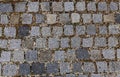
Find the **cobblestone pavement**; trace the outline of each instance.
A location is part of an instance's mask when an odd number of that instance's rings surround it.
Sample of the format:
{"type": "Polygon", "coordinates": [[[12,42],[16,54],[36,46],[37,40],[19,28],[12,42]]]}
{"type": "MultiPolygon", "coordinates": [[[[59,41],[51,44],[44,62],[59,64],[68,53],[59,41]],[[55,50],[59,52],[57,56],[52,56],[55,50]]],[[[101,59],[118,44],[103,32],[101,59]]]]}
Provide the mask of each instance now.
{"type": "Polygon", "coordinates": [[[31,0],[26,1],[18,0],[20,1],[5,0],[1,0],[0,5],[0,77],[6,77],[4,76],[13,77],[120,77],[120,12],[120,2],[117,0],[91,0],[93,1],[87,0],[81,0],[77,1],[73,0],[69,1],[48,1],[29,1],[31,0]]]}

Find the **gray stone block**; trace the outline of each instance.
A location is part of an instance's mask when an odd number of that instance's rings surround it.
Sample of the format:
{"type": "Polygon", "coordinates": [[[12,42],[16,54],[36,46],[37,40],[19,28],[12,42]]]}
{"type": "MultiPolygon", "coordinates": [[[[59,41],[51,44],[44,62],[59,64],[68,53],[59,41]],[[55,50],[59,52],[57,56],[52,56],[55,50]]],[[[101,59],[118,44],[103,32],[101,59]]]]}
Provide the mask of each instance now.
{"type": "Polygon", "coordinates": [[[59,27],[55,26],[55,28],[54,26],[52,32],[54,36],[55,37],[62,36],[63,32],[63,27],[59,27]]]}
{"type": "Polygon", "coordinates": [[[74,48],[79,48],[81,43],[81,38],[79,37],[72,37],[71,40],[71,47],[74,48]]]}
{"type": "Polygon", "coordinates": [[[104,58],[107,59],[115,59],[115,50],[113,49],[103,49],[102,52],[104,58]]]}
{"type": "Polygon", "coordinates": [[[30,74],[30,65],[27,63],[22,63],[24,64],[20,64],[19,67],[19,74],[22,75],[26,75],[30,74]]]}
{"type": "Polygon", "coordinates": [[[108,32],[107,31],[107,27],[105,26],[99,26],[99,34],[107,34],[108,32]]]}
{"type": "Polygon", "coordinates": [[[41,2],[41,10],[44,11],[50,11],[50,3],[48,2],[41,2]]]}
{"type": "Polygon", "coordinates": [[[30,50],[25,53],[25,57],[26,61],[37,61],[38,58],[37,54],[38,56],[37,51],[34,50],[30,50]]]}
{"type": "Polygon", "coordinates": [[[0,36],[2,36],[2,32],[3,28],[1,26],[0,28],[0,36]]]}
{"type": "Polygon", "coordinates": [[[98,10],[101,11],[107,11],[108,7],[107,8],[107,3],[105,2],[99,2],[98,5],[98,10]]]}
{"type": "Polygon", "coordinates": [[[110,47],[114,47],[118,45],[118,39],[115,37],[109,37],[108,40],[108,46],[110,47]]]}
{"type": "Polygon", "coordinates": [[[0,3],[0,12],[4,12],[2,13],[7,12],[13,12],[13,8],[11,3],[0,3]]]}
{"type": "Polygon", "coordinates": [[[55,61],[64,61],[65,59],[65,51],[55,51],[55,53],[54,57],[55,61]]]}
{"type": "Polygon", "coordinates": [[[51,27],[42,27],[41,29],[41,33],[43,37],[46,37],[51,36],[51,27]]]}
{"type": "Polygon", "coordinates": [[[106,38],[102,37],[96,37],[95,40],[95,46],[100,47],[102,47],[107,46],[106,42],[107,44],[106,38]]]}
{"type": "Polygon", "coordinates": [[[75,51],[74,49],[68,49],[65,56],[66,60],[72,62],[70,61],[75,61],[76,58],[75,51]]]}
{"type": "Polygon", "coordinates": [[[71,16],[72,23],[79,23],[80,21],[80,17],[79,13],[72,13],[71,16]]]}
{"type": "Polygon", "coordinates": [[[90,73],[95,72],[95,67],[94,63],[90,62],[84,62],[83,69],[83,71],[87,73],[87,72],[90,73]]]}
{"type": "Polygon", "coordinates": [[[82,45],[84,47],[92,47],[93,45],[93,38],[83,38],[82,45]]]}
{"type": "Polygon", "coordinates": [[[96,26],[93,24],[89,25],[88,25],[86,29],[86,33],[89,35],[95,35],[96,33],[96,26]]]}
{"type": "Polygon", "coordinates": [[[48,41],[48,48],[52,49],[59,48],[59,39],[55,38],[49,38],[48,41]]]}
{"type": "Polygon", "coordinates": [[[39,48],[46,48],[47,42],[48,41],[44,38],[40,38],[36,39],[36,47],[39,48]]]}
{"type": "Polygon", "coordinates": [[[86,9],[85,5],[86,7],[85,1],[80,1],[82,2],[77,2],[75,6],[76,6],[77,11],[85,11],[86,9]]]}
{"type": "Polygon", "coordinates": [[[45,15],[47,16],[47,24],[55,24],[57,21],[57,14],[49,14],[45,15]]]}
{"type": "Polygon", "coordinates": [[[73,25],[64,25],[64,35],[69,36],[73,35],[74,33],[73,25]]]}
{"type": "Polygon", "coordinates": [[[66,48],[71,46],[69,44],[70,40],[69,38],[61,38],[61,48],[66,48]]]}
{"type": "Polygon", "coordinates": [[[85,24],[86,23],[90,23],[92,20],[91,14],[82,14],[83,23],[85,24]]]}
{"type": "Polygon", "coordinates": [[[31,27],[30,35],[33,36],[39,36],[40,34],[40,27],[38,26],[35,26],[31,27]]]}
{"type": "Polygon", "coordinates": [[[3,24],[8,24],[9,23],[8,16],[6,14],[2,14],[1,17],[1,21],[0,19],[1,22],[0,23],[3,24]]]}
{"type": "Polygon", "coordinates": [[[59,72],[59,68],[58,63],[48,63],[46,67],[47,68],[46,72],[47,70],[47,73],[58,73],[59,72]]]}
{"type": "Polygon", "coordinates": [[[8,39],[9,45],[9,47],[7,48],[12,49],[20,49],[21,47],[21,39],[10,39],[9,41],[8,39]]]}
{"type": "Polygon", "coordinates": [[[22,40],[22,48],[26,48],[27,49],[28,48],[29,49],[34,47],[34,39],[32,38],[24,38],[26,39],[22,40]]]}
{"type": "Polygon", "coordinates": [[[13,61],[16,62],[20,62],[24,61],[24,51],[20,50],[17,50],[13,51],[13,61]]]}
{"type": "Polygon", "coordinates": [[[100,73],[101,72],[108,72],[108,69],[107,62],[103,61],[99,61],[101,62],[96,62],[98,72],[100,73]]]}
{"type": "Polygon", "coordinates": [[[84,35],[85,33],[85,29],[86,31],[85,26],[78,26],[80,25],[76,26],[76,35],[84,35]]]}
{"type": "Polygon", "coordinates": [[[110,63],[109,61],[109,71],[112,72],[119,72],[120,71],[120,67],[118,66],[120,66],[120,62],[115,61],[111,61],[110,63]]]}
{"type": "Polygon", "coordinates": [[[32,22],[32,14],[23,13],[21,17],[22,17],[22,24],[31,24],[32,22]]]}
{"type": "Polygon", "coordinates": [[[7,37],[15,37],[16,35],[16,28],[14,27],[5,27],[4,30],[4,35],[7,37]]]}
{"type": "Polygon", "coordinates": [[[96,2],[89,2],[87,5],[87,10],[90,11],[96,11],[96,2]]]}
{"type": "Polygon", "coordinates": [[[96,23],[102,23],[102,14],[93,14],[93,22],[96,23]]]}
{"type": "Polygon", "coordinates": [[[117,49],[117,58],[120,59],[120,49],[117,49]]]}
{"type": "Polygon", "coordinates": [[[1,54],[0,62],[10,62],[11,56],[11,52],[9,51],[2,51],[1,54]]]}
{"type": "Polygon", "coordinates": [[[28,6],[27,4],[28,8],[28,12],[38,12],[39,10],[39,2],[28,2],[28,6]]]}
{"type": "Polygon", "coordinates": [[[117,11],[118,9],[118,3],[116,2],[110,2],[110,5],[109,6],[111,11],[117,11]]]}
{"type": "Polygon", "coordinates": [[[71,72],[70,71],[70,64],[66,62],[62,62],[64,63],[60,63],[60,73],[62,74],[71,72]]]}
{"type": "Polygon", "coordinates": [[[45,21],[45,15],[40,14],[36,14],[36,23],[44,23],[45,21]]]}
{"type": "Polygon", "coordinates": [[[82,63],[73,63],[73,72],[80,72],[80,74],[83,70],[82,69],[82,63]]]}
{"type": "Polygon", "coordinates": [[[66,9],[63,9],[67,12],[72,11],[74,11],[74,3],[72,2],[64,2],[64,8],[66,9]]]}
{"type": "Polygon", "coordinates": [[[15,3],[15,12],[25,12],[26,8],[26,2],[19,2],[15,3]]]}
{"type": "Polygon", "coordinates": [[[8,41],[6,40],[0,39],[0,48],[7,48],[8,41]]]}
{"type": "Polygon", "coordinates": [[[120,33],[119,29],[119,25],[110,25],[108,26],[109,30],[109,34],[119,34],[120,33]]]}
{"type": "Polygon", "coordinates": [[[102,58],[101,51],[99,50],[91,50],[90,53],[90,58],[93,60],[100,60],[102,58]]]}
{"type": "Polygon", "coordinates": [[[59,11],[59,12],[63,11],[63,3],[61,2],[52,2],[52,7],[53,11],[59,11]]]}
{"type": "Polygon", "coordinates": [[[7,64],[3,66],[3,76],[13,76],[17,75],[18,70],[17,72],[17,66],[14,64],[7,64]]]}
{"type": "Polygon", "coordinates": [[[61,23],[70,23],[70,18],[68,13],[63,13],[59,15],[60,24],[61,23]]]}

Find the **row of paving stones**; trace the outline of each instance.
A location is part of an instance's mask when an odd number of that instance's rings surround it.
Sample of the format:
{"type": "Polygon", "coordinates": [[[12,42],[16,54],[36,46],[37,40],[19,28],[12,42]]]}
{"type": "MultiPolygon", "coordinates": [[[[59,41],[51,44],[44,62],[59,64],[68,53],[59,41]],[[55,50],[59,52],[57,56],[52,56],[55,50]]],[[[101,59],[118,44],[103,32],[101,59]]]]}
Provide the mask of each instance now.
{"type": "Polygon", "coordinates": [[[111,3],[103,2],[98,2],[98,3],[94,1],[84,2],[86,1],[82,1],[80,2],[18,2],[13,4],[13,5],[12,7],[12,3],[0,3],[0,12],[27,12],[25,11],[29,12],[33,12],[46,11],[51,11],[64,12],[62,11],[68,12],[73,11],[77,10],[75,11],[81,11],[79,12],[83,11],[87,11],[85,10],[89,11],[93,11],[96,12],[97,10],[100,11],[118,11],[119,7],[119,2],[109,2],[111,3]],[[14,5],[14,9],[13,11],[13,7],[14,5]]]}
{"type": "Polygon", "coordinates": [[[20,49],[22,50],[6,51],[1,51],[0,63],[1,62],[20,62],[18,63],[25,62],[45,62],[43,63],[50,62],[75,62],[79,60],[90,61],[103,61],[108,60],[110,61],[115,60],[119,60],[120,58],[120,49],[117,49],[111,48],[98,50],[96,49],[89,50],[85,48],[79,48],[75,50],[74,49],[62,50],[57,50],[53,51],[49,50],[24,50],[20,49]]]}
{"type": "Polygon", "coordinates": [[[61,39],[57,38],[40,38],[42,37],[35,39],[22,39],[24,40],[20,39],[0,39],[0,48],[3,49],[7,49],[11,50],[15,49],[28,48],[33,49],[35,48],[46,49],[44,48],[52,50],[60,48],[64,49],[68,48],[72,48],[87,47],[92,47],[90,48],[98,47],[102,48],[109,47],[109,48],[114,47],[119,47],[120,45],[120,43],[118,39],[117,38],[119,37],[112,36],[107,38],[103,37],[94,37],[96,38],[90,37],[82,38],[78,37],[74,36],[76,37],[67,38],[69,37],[62,37],[61,39]]]}
{"type": "MultiPolygon", "coordinates": [[[[89,73],[93,73],[97,72],[98,73],[105,72],[103,73],[112,72],[110,73],[115,72],[119,72],[120,70],[120,62],[116,61],[107,62],[103,61],[98,61],[100,62],[79,62],[73,63],[71,64],[67,62],[58,63],[56,62],[48,63],[44,64],[46,63],[35,62],[31,64],[27,63],[22,63],[18,65],[16,64],[8,64],[0,65],[0,68],[4,69],[1,71],[3,76],[10,76],[21,75],[25,75],[34,74],[32,75],[36,74],[34,75],[40,74],[38,75],[47,74],[45,73],[50,74],[64,74],[73,72],[76,73],[84,73],[82,72],[89,73]],[[97,68],[94,67],[96,66],[97,68]]],[[[96,77],[98,77],[97,75],[96,77]]]]}
{"type": "Polygon", "coordinates": [[[0,27],[0,37],[3,37],[3,35],[5,39],[5,37],[8,38],[17,38],[15,37],[23,38],[28,36],[35,37],[41,37],[45,38],[50,37],[69,37],[73,36],[77,35],[75,36],[80,36],[84,35],[86,36],[88,35],[93,36],[97,36],[102,35],[100,36],[109,35],[116,35],[120,33],[119,27],[120,28],[119,24],[102,25],[98,25],[91,24],[87,25],[72,25],[56,26],[45,26],[39,27],[41,26],[31,26],[33,27],[26,25],[16,27],[10,26],[0,27]]]}
{"type": "Polygon", "coordinates": [[[54,13],[50,13],[45,15],[46,14],[41,14],[39,13],[35,14],[27,13],[23,13],[21,14],[18,13],[9,15],[5,14],[1,14],[0,17],[0,24],[21,24],[19,23],[24,24],[31,24],[35,23],[37,24],[41,24],[45,23],[50,24],[62,23],[67,24],[74,23],[72,24],[77,23],[82,23],[83,21],[83,24],[88,24],[92,23],[96,24],[100,23],[98,24],[107,23],[113,22],[111,23],[115,23],[114,22],[120,23],[120,14],[118,13],[112,13],[108,14],[96,13],[93,14],[89,13],[82,13],[84,14],[76,13],[70,13],[72,14],[68,13],[62,13],[58,15],[59,14],[54,13]]]}

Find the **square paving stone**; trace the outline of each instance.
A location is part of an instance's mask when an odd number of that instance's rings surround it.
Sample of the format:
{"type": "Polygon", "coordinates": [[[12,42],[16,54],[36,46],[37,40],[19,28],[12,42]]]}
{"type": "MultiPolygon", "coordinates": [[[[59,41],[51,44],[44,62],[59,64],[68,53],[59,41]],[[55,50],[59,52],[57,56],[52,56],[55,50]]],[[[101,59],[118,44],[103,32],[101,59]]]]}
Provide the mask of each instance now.
{"type": "Polygon", "coordinates": [[[72,37],[71,40],[71,47],[74,48],[79,48],[80,47],[81,39],[80,37],[72,37]]]}
{"type": "Polygon", "coordinates": [[[26,2],[19,2],[15,3],[15,12],[25,12],[26,8],[26,2]]]}
{"type": "Polygon", "coordinates": [[[120,62],[112,61],[110,62],[109,63],[109,71],[112,72],[119,72],[120,71],[120,67],[118,66],[120,66],[120,62]]]}
{"type": "Polygon", "coordinates": [[[104,18],[104,22],[115,22],[115,14],[113,13],[111,13],[103,16],[104,18]]]}
{"type": "Polygon", "coordinates": [[[7,48],[8,40],[0,39],[0,48],[7,48]]]}
{"type": "Polygon", "coordinates": [[[77,11],[85,11],[86,10],[86,6],[85,1],[80,1],[82,2],[77,2],[75,6],[76,6],[77,11]]]}
{"type": "Polygon", "coordinates": [[[69,13],[63,13],[59,15],[60,24],[61,23],[70,23],[70,18],[69,13]]]}
{"type": "Polygon", "coordinates": [[[85,24],[86,23],[90,23],[92,20],[91,14],[82,14],[83,23],[85,24]]]}
{"type": "Polygon", "coordinates": [[[7,64],[3,66],[3,76],[13,76],[17,75],[18,70],[17,72],[17,66],[14,64],[7,64]]]}
{"type": "Polygon", "coordinates": [[[60,73],[62,74],[71,72],[70,71],[70,64],[66,62],[62,62],[64,63],[60,63],[60,73]]]}
{"type": "Polygon", "coordinates": [[[36,14],[36,23],[44,23],[45,21],[45,15],[40,14],[36,14]]]}
{"type": "Polygon", "coordinates": [[[74,32],[73,25],[64,25],[64,35],[69,36],[74,34],[74,32]]]}
{"type": "Polygon", "coordinates": [[[32,22],[32,14],[23,13],[21,17],[22,17],[22,24],[31,24],[32,22]]]}
{"type": "Polygon", "coordinates": [[[24,37],[29,35],[30,33],[29,34],[30,28],[30,27],[26,25],[24,26],[19,26],[18,31],[18,36],[20,37],[24,37]]]}
{"type": "Polygon", "coordinates": [[[18,62],[24,61],[24,51],[20,50],[16,50],[14,51],[13,52],[13,61],[15,62],[19,61],[18,62]]]}
{"type": "Polygon", "coordinates": [[[71,15],[72,23],[79,23],[80,21],[80,17],[79,13],[72,13],[71,15]]]}
{"type": "Polygon", "coordinates": [[[48,63],[46,69],[47,67],[47,73],[58,73],[59,71],[58,63],[48,63]]]}
{"type": "Polygon", "coordinates": [[[4,30],[4,35],[7,37],[15,37],[16,35],[16,28],[14,27],[5,27],[4,30]]]}
{"type": "Polygon", "coordinates": [[[120,23],[120,13],[115,13],[115,21],[116,23],[120,23]]]}
{"type": "Polygon", "coordinates": [[[39,36],[40,34],[40,27],[38,26],[33,26],[32,28],[31,26],[30,36],[39,36]]]}
{"type": "Polygon", "coordinates": [[[102,18],[103,20],[101,12],[100,14],[93,14],[93,22],[96,23],[102,23],[102,18]]]}
{"type": "Polygon", "coordinates": [[[38,12],[39,8],[39,2],[28,2],[28,6],[27,4],[28,8],[28,12],[38,12]]]}
{"type": "Polygon", "coordinates": [[[84,47],[92,47],[93,43],[93,38],[91,37],[89,38],[83,38],[82,45],[84,47]]]}
{"type": "Polygon", "coordinates": [[[26,61],[37,61],[38,58],[37,54],[38,56],[37,51],[34,50],[30,50],[25,53],[25,57],[26,61]]]}
{"type": "Polygon", "coordinates": [[[29,49],[33,48],[34,44],[34,39],[30,38],[24,38],[26,39],[22,40],[22,48],[29,48],[29,49]]]}
{"type": "Polygon", "coordinates": [[[59,12],[63,11],[63,3],[61,2],[52,2],[52,7],[53,11],[59,11],[59,12]]]}
{"type": "Polygon", "coordinates": [[[105,43],[107,43],[106,38],[102,37],[96,37],[95,40],[95,46],[103,47],[108,45],[105,43]]]}
{"type": "Polygon", "coordinates": [[[65,48],[70,47],[69,44],[70,41],[69,38],[61,38],[61,43],[60,41],[61,45],[60,43],[61,47],[61,48],[65,48]]]}
{"type": "Polygon", "coordinates": [[[36,75],[37,74],[44,74],[46,72],[45,69],[45,64],[43,63],[35,62],[37,63],[32,63],[31,72],[36,75]]]}
{"type": "Polygon", "coordinates": [[[66,60],[72,62],[70,61],[75,61],[76,57],[75,54],[75,50],[73,49],[68,49],[65,56],[66,60]]]}
{"type": "Polygon", "coordinates": [[[87,10],[90,11],[96,11],[96,2],[89,2],[87,5],[87,10]]]}
{"type": "Polygon", "coordinates": [[[47,46],[47,42],[46,38],[39,38],[37,39],[36,40],[36,48],[46,48],[47,47],[46,44],[47,46]]]}
{"type": "Polygon", "coordinates": [[[11,14],[10,20],[10,24],[19,24],[20,15],[18,14],[11,14]]]}
{"type": "Polygon", "coordinates": [[[108,46],[110,47],[114,47],[118,45],[118,38],[114,37],[109,37],[108,40],[108,46]]]}
{"type": "Polygon", "coordinates": [[[13,12],[13,8],[11,3],[0,3],[0,12],[4,12],[2,13],[7,12],[13,12]]]}
{"type": "Polygon", "coordinates": [[[95,72],[95,67],[94,63],[90,62],[84,62],[83,69],[83,71],[87,73],[88,71],[90,73],[95,72]]]}
{"type": "Polygon", "coordinates": [[[55,24],[57,20],[57,14],[49,14],[45,15],[47,16],[47,24],[55,24]]]}
{"type": "Polygon", "coordinates": [[[21,39],[10,39],[12,40],[8,40],[9,44],[9,49],[20,49],[21,47],[21,39]]]}
{"type": "Polygon", "coordinates": [[[90,50],[90,58],[93,60],[100,60],[102,58],[101,51],[99,50],[90,50]]]}
{"type": "Polygon", "coordinates": [[[54,57],[55,61],[64,61],[65,59],[65,51],[55,51],[55,53],[54,57]]]}
{"type": "Polygon", "coordinates": [[[89,35],[95,35],[96,33],[96,26],[92,24],[90,25],[88,25],[86,29],[86,33],[89,35]]]}
{"type": "Polygon", "coordinates": [[[55,26],[55,28],[54,26],[52,32],[54,36],[54,37],[61,36],[62,36],[63,32],[63,27],[59,27],[55,26]]]}
{"type": "Polygon", "coordinates": [[[104,58],[107,59],[115,59],[115,50],[113,49],[103,49],[102,52],[104,58]]]}
{"type": "Polygon", "coordinates": [[[90,57],[89,52],[88,54],[88,49],[84,48],[80,48],[76,50],[75,53],[77,58],[80,59],[89,59],[90,57]]]}
{"type": "Polygon", "coordinates": [[[50,3],[48,2],[41,2],[41,10],[44,11],[50,11],[50,3]]]}
{"type": "Polygon", "coordinates": [[[52,58],[52,52],[48,50],[44,51],[42,50],[39,51],[38,60],[41,62],[50,62],[52,58]]]}
{"type": "Polygon", "coordinates": [[[117,24],[113,25],[109,25],[108,27],[109,31],[109,34],[119,34],[120,33],[119,29],[120,25],[115,25],[117,24]]]}
{"type": "Polygon", "coordinates": [[[1,54],[0,62],[10,62],[11,58],[11,52],[9,51],[2,51],[1,54]]]}
{"type": "Polygon", "coordinates": [[[48,41],[48,48],[50,49],[54,49],[59,48],[59,39],[57,38],[49,38],[48,41]]]}
{"type": "Polygon", "coordinates": [[[3,24],[8,24],[9,20],[8,21],[8,16],[6,14],[2,14],[0,18],[0,23],[3,24]]]}
{"type": "Polygon", "coordinates": [[[41,33],[43,37],[46,37],[51,36],[51,27],[42,27],[41,29],[41,33]]]}
{"type": "Polygon", "coordinates": [[[74,11],[74,3],[72,2],[64,2],[64,9],[66,12],[73,11],[74,11]]]}
{"type": "Polygon", "coordinates": [[[85,26],[78,26],[80,25],[76,26],[76,35],[81,35],[85,34],[85,26]]]}
{"type": "Polygon", "coordinates": [[[80,63],[73,63],[73,72],[82,72],[82,64],[80,63]]]}
{"type": "Polygon", "coordinates": [[[109,10],[114,11],[118,10],[118,3],[116,2],[110,2],[110,6],[109,4],[110,8],[111,9],[109,10]]]}
{"type": "Polygon", "coordinates": [[[107,31],[107,27],[105,26],[99,26],[99,34],[107,34],[108,32],[107,31]]]}
{"type": "Polygon", "coordinates": [[[98,72],[107,72],[108,70],[107,62],[102,61],[104,62],[102,62],[101,60],[100,62],[96,62],[98,72]]]}
{"type": "Polygon", "coordinates": [[[22,75],[26,75],[30,74],[30,65],[27,63],[22,63],[24,64],[20,64],[19,67],[19,74],[22,75]]]}
{"type": "Polygon", "coordinates": [[[98,11],[107,11],[108,7],[107,8],[107,3],[105,2],[99,2],[98,5],[98,11]]]}

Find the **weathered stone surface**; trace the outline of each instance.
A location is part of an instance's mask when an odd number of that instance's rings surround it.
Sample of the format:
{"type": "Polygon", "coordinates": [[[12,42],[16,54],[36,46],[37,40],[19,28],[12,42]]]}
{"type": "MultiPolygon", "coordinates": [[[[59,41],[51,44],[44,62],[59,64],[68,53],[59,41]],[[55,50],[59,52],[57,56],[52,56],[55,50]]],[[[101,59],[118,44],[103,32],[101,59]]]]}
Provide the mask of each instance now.
{"type": "Polygon", "coordinates": [[[29,35],[30,33],[29,34],[30,27],[26,25],[24,26],[19,26],[18,31],[18,36],[20,37],[24,37],[29,35]]]}
{"type": "Polygon", "coordinates": [[[95,72],[95,67],[94,63],[90,62],[84,62],[83,69],[84,72],[91,72],[89,73],[95,72]]]}
{"type": "Polygon", "coordinates": [[[98,10],[101,11],[107,11],[108,8],[106,2],[99,2],[98,5],[98,10]]]}
{"type": "Polygon", "coordinates": [[[104,15],[104,22],[115,22],[114,12],[112,15],[112,13],[110,14],[104,15]]]}
{"type": "Polygon", "coordinates": [[[92,20],[91,14],[82,14],[83,23],[85,24],[86,23],[90,23],[92,20]]]}
{"type": "Polygon", "coordinates": [[[44,23],[45,21],[45,15],[40,14],[36,14],[36,23],[44,23]]]}
{"type": "Polygon", "coordinates": [[[1,39],[0,40],[0,48],[7,48],[7,42],[9,41],[1,39]]]}
{"type": "Polygon", "coordinates": [[[73,72],[82,72],[82,64],[80,63],[73,63],[73,72]]]}
{"type": "Polygon", "coordinates": [[[96,62],[98,72],[108,72],[108,69],[107,62],[101,61],[100,62],[96,62]]]}
{"type": "Polygon", "coordinates": [[[61,38],[61,43],[60,41],[61,45],[60,43],[61,48],[66,48],[71,46],[69,44],[70,40],[69,38],[61,38]]]}
{"type": "Polygon", "coordinates": [[[82,2],[77,2],[75,6],[76,6],[77,11],[85,11],[86,9],[85,5],[86,7],[86,5],[84,1],[80,1],[82,2]]]}
{"type": "Polygon", "coordinates": [[[18,71],[17,70],[17,66],[14,64],[6,64],[8,65],[4,65],[3,68],[3,76],[13,76],[17,75],[18,71]]]}
{"type": "Polygon", "coordinates": [[[59,12],[63,11],[63,3],[61,2],[52,2],[52,7],[53,11],[59,11],[59,12]]]}
{"type": "Polygon", "coordinates": [[[50,62],[52,58],[52,52],[48,50],[45,51],[41,50],[37,52],[40,52],[38,58],[39,61],[42,62],[50,62]]]}
{"type": "Polygon", "coordinates": [[[120,62],[112,61],[110,62],[109,63],[109,71],[112,72],[119,72],[120,71],[120,67],[118,66],[120,66],[120,62]]]}
{"type": "Polygon", "coordinates": [[[118,3],[114,2],[110,2],[110,9],[111,11],[115,11],[118,10],[118,3]]]}
{"type": "Polygon", "coordinates": [[[5,3],[7,4],[3,3],[0,3],[0,12],[13,12],[13,8],[11,4],[12,3],[5,3]]]}
{"type": "Polygon", "coordinates": [[[118,45],[118,39],[115,37],[109,37],[108,40],[108,46],[110,47],[114,47],[118,45]]]}
{"type": "Polygon", "coordinates": [[[96,33],[96,26],[93,24],[89,25],[88,25],[86,29],[86,33],[89,35],[95,35],[96,33]]]}
{"type": "Polygon", "coordinates": [[[16,28],[14,27],[5,27],[4,30],[4,35],[7,37],[15,37],[16,35],[16,28]]]}
{"type": "Polygon", "coordinates": [[[102,37],[96,37],[95,40],[95,46],[102,47],[107,45],[106,42],[106,38],[102,37]]]}
{"type": "Polygon", "coordinates": [[[102,23],[102,18],[103,20],[101,12],[100,14],[93,14],[93,22],[96,23],[102,23]]]}
{"type": "Polygon", "coordinates": [[[22,50],[17,50],[13,51],[13,61],[16,62],[20,62],[24,61],[24,51],[22,50]]]}
{"type": "Polygon", "coordinates": [[[58,73],[59,71],[58,63],[48,63],[47,66],[47,71],[46,69],[47,73],[58,73]]]}
{"type": "Polygon", "coordinates": [[[48,48],[51,49],[59,48],[59,39],[55,38],[49,38],[48,41],[48,48]]]}
{"type": "Polygon", "coordinates": [[[99,50],[91,50],[90,53],[90,58],[93,60],[100,60],[102,58],[101,51],[99,50]]]}
{"type": "Polygon", "coordinates": [[[44,38],[40,38],[36,39],[36,47],[39,48],[45,48],[47,44],[46,39],[44,38]]]}
{"type": "Polygon", "coordinates": [[[87,10],[90,11],[96,11],[96,2],[89,2],[87,5],[87,10]]]}
{"type": "Polygon", "coordinates": [[[39,36],[40,34],[40,27],[38,26],[33,26],[35,27],[31,27],[30,35],[33,36],[39,36]]]}
{"type": "Polygon", "coordinates": [[[64,61],[65,59],[65,51],[55,51],[55,53],[54,57],[55,61],[64,61]]]}
{"type": "Polygon", "coordinates": [[[82,45],[84,47],[92,47],[93,43],[93,38],[83,38],[82,45]]]}
{"type": "Polygon", "coordinates": [[[19,23],[20,15],[18,14],[12,14],[10,18],[10,23],[13,24],[18,24],[19,23]]]}
{"type": "Polygon", "coordinates": [[[62,62],[64,63],[60,63],[60,73],[62,74],[71,72],[70,71],[70,64],[66,62],[62,62]]]}
{"type": "Polygon", "coordinates": [[[66,74],[66,77],[75,77],[75,74],[66,74]]]}
{"type": "Polygon", "coordinates": [[[55,28],[54,26],[52,32],[54,36],[54,37],[61,36],[62,36],[63,32],[63,27],[59,27],[55,26],[55,28]]]}
{"type": "Polygon", "coordinates": [[[46,15],[47,17],[47,24],[55,24],[57,20],[56,21],[57,14],[48,14],[46,15]]]}
{"type": "Polygon", "coordinates": [[[59,15],[60,23],[70,23],[70,20],[69,13],[63,13],[59,15]]]}
{"type": "Polygon", "coordinates": [[[89,59],[90,57],[90,56],[87,49],[83,48],[80,48],[75,51],[76,57],[79,59],[83,59],[81,60],[85,59],[89,59]]]}
{"type": "Polygon", "coordinates": [[[22,40],[22,48],[32,48],[34,44],[34,40],[31,38],[24,38],[26,39],[22,40]]]}
{"type": "Polygon", "coordinates": [[[81,39],[80,37],[72,37],[71,40],[71,47],[74,48],[79,48],[80,47],[81,39]]]}
{"type": "Polygon", "coordinates": [[[22,63],[24,64],[20,64],[19,67],[19,74],[22,75],[26,75],[30,74],[30,65],[27,63],[22,63]]]}
{"type": "Polygon", "coordinates": [[[76,26],[76,35],[84,35],[85,33],[85,29],[86,31],[85,26],[78,26],[80,25],[76,26]]]}
{"type": "Polygon", "coordinates": [[[74,11],[74,3],[72,2],[64,2],[64,8],[66,9],[63,9],[67,12],[72,11],[74,11]]]}
{"type": "Polygon", "coordinates": [[[48,2],[41,2],[41,10],[44,11],[50,11],[50,3],[48,2]]]}
{"type": "Polygon", "coordinates": [[[6,14],[2,14],[0,18],[0,23],[3,24],[8,24],[9,20],[8,21],[8,16],[6,14]]]}
{"type": "Polygon", "coordinates": [[[10,39],[12,40],[8,40],[9,44],[9,47],[7,48],[12,49],[20,49],[21,47],[21,39],[10,39]]]}
{"type": "Polygon", "coordinates": [[[74,34],[74,32],[73,25],[64,25],[64,35],[69,36],[74,34]]]}
{"type": "Polygon", "coordinates": [[[115,59],[115,50],[113,49],[103,49],[102,52],[104,58],[107,59],[115,59]]]}
{"type": "Polygon", "coordinates": [[[116,23],[120,23],[120,14],[118,13],[116,13],[115,16],[115,21],[116,23]]]}
{"type": "Polygon", "coordinates": [[[2,51],[1,54],[0,62],[9,62],[11,58],[11,52],[9,51],[2,51]]]}
{"type": "Polygon", "coordinates": [[[107,34],[108,32],[107,31],[107,27],[105,26],[99,26],[99,34],[107,34]]]}
{"type": "Polygon", "coordinates": [[[15,12],[25,12],[26,8],[26,2],[17,2],[19,3],[15,3],[15,12]]]}
{"type": "Polygon", "coordinates": [[[28,6],[27,4],[28,8],[28,12],[38,12],[39,8],[39,2],[28,2],[28,6]]]}
{"type": "Polygon", "coordinates": [[[35,62],[37,63],[32,63],[31,72],[34,74],[44,74],[45,72],[45,64],[43,63],[35,62]]]}
{"type": "Polygon", "coordinates": [[[120,26],[118,25],[109,25],[108,29],[109,27],[109,34],[116,34],[120,33],[119,28],[120,26]]]}
{"type": "Polygon", "coordinates": [[[42,36],[45,37],[51,36],[51,27],[42,27],[41,32],[42,36]]]}
{"type": "Polygon", "coordinates": [[[21,18],[22,16],[22,24],[31,24],[32,22],[32,16],[33,18],[32,14],[31,14],[26,13],[22,14],[21,18]]]}
{"type": "Polygon", "coordinates": [[[37,61],[38,57],[37,55],[37,51],[33,50],[30,50],[25,53],[25,57],[26,61],[37,61]]]}
{"type": "Polygon", "coordinates": [[[76,59],[75,50],[73,49],[68,49],[65,55],[65,57],[67,60],[68,61],[74,61],[76,59]]]}
{"type": "Polygon", "coordinates": [[[80,21],[80,17],[79,13],[72,13],[71,15],[72,23],[79,23],[80,21]]]}

